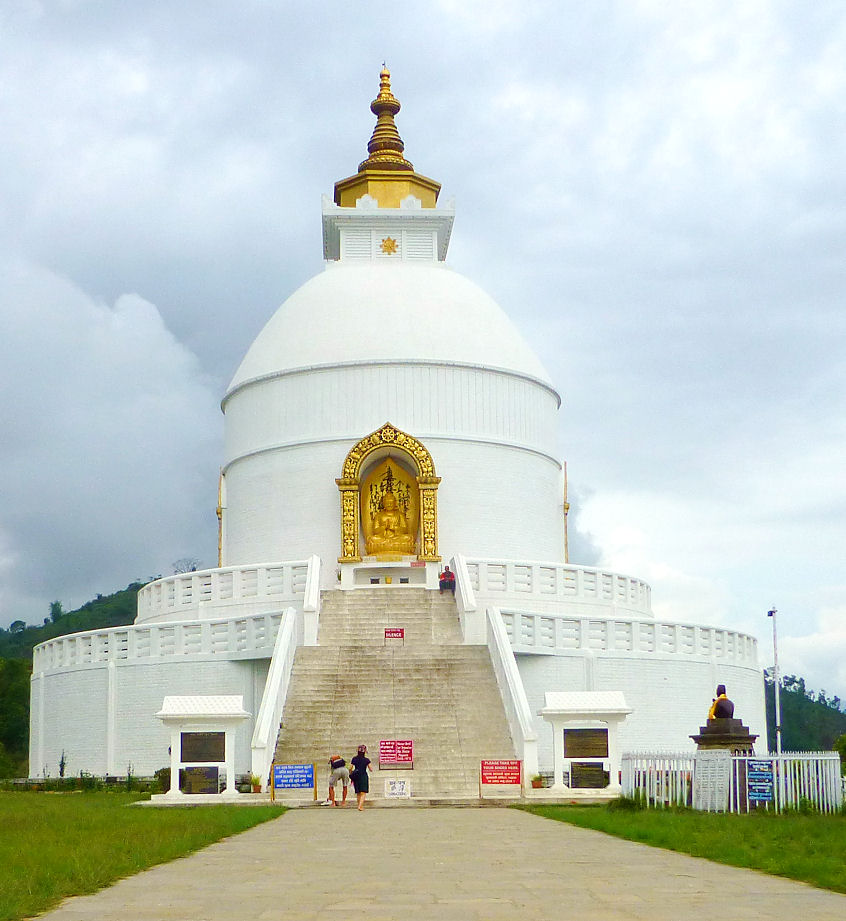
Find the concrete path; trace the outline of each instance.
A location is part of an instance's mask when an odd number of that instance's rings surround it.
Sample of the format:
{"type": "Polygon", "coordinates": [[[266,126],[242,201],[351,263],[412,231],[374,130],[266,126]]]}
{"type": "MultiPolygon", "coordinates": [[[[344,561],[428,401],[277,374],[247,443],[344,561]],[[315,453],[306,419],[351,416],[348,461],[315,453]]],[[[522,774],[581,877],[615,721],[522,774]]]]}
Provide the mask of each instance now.
{"type": "Polygon", "coordinates": [[[796,883],[632,843],[513,810],[493,808],[371,809],[361,813],[348,808],[303,808],[190,856],[139,874],[95,895],[71,899],[43,917],[52,921],[304,921],[355,918],[364,921],[531,921],[630,921],[637,918],[653,921],[765,921],[777,918],[842,921],[846,916],[846,897],[796,883]]]}

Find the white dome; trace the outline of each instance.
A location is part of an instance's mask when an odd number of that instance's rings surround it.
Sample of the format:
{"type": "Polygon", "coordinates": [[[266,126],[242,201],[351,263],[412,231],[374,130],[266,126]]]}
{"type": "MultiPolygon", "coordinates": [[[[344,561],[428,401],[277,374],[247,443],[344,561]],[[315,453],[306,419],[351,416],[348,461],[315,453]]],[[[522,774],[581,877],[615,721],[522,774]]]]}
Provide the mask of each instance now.
{"type": "Polygon", "coordinates": [[[250,348],[230,384],[229,392],[249,381],[294,369],[358,362],[385,361],[442,362],[475,365],[500,369],[535,378],[551,386],[546,370],[501,308],[478,286],[443,265],[414,265],[376,262],[356,265],[329,262],[325,271],[305,283],[277,310],[250,348]]]}

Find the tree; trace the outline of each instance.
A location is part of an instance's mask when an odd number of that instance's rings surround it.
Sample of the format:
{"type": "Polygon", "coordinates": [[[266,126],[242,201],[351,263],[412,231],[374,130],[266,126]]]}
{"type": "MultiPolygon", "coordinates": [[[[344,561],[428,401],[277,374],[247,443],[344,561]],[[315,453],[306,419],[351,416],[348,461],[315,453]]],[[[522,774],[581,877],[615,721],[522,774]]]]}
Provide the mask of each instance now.
{"type": "Polygon", "coordinates": [[[57,622],[65,613],[61,602],[57,600],[50,603],[50,618],[53,623],[57,622]]]}
{"type": "Polygon", "coordinates": [[[197,571],[199,569],[200,561],[193,558],[181,558],[172,563],[174,574],[183,574],[197,571]]]}
{"type": "Polygon", "coordinates": [[[846,775],[846,734],[843,734],[833,742],[833,748],[839,753],[841,762],[841,773],[846,775]]]}
{"type": "Polygon", "coordinates": [[[26,629],[26,625],[24,621],[16,620],[10,624],[9,628],[9,632],[14,634],[21,633],[26,629]]]}

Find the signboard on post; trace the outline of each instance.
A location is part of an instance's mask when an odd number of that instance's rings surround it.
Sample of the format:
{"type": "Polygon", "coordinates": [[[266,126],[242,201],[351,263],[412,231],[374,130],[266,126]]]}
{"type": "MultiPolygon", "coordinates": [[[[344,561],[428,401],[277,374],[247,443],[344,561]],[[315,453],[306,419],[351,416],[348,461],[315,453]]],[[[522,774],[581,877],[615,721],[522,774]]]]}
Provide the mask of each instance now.
{"type": "Polygon", "coordinates": [[[380,740],[379,747],[379,768],[404,769],[413,769],[413,740],[380,740]]]}
{"type": "Polygon", "coordinates": [[[272,768],[271,791],[272,798],[276,790],[289,789],[313,789],[315,798],[317,794],[314,764],[274,764],[272,768]]]}
{"type": "Polygon", "coordinates": [[[481,785],[522,785],[522,762],[518,760],[482,760],[480,769],[481,785]]]}
{"type": "Polygon", "coordinates": [[[772,760],[751,760],[747,761],[747,793],[749,802],[762,802],[766,803],[774,801],[774,772],[772,760]]]}

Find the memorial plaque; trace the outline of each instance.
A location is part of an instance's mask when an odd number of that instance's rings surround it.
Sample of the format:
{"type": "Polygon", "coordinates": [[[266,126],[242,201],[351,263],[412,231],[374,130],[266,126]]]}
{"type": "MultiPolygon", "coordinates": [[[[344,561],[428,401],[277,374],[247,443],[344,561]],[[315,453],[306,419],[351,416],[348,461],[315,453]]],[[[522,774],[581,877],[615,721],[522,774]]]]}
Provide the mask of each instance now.
{"type": "Polygon", "coordinates": [[[603,758],[608,757],[608,730],[603,728],[595,729],[564,729],[564,758],[603,758]]]}
{"type": "Polygon", "coordinates": [[[385,780],[385,787],[384,794],[386,798],[410,798],[412,794],[410,780],[406,779],[398,779],[394,778],[385,780]]]}
{"type": "Polygon", "coordinates": [[[693,809],[714,812],[724,812],[728,809],[732,763],[731,754],[725,750],[715,750],[711,751],[697,751],[694,764],[693,809]]]}
{"type": "Polygon", "coordinates": [[[181,732],[181,763],[197,763],[212,762],[223,763],[225,759],[225,732],[181,732]]]}
{"type": "Polygon", "coordinates": [[[601,763],[583,762],[571,762],[571,789],[601,789],[607,787],[609,783],[609,773],[605,771],[601,763]]]}
{"type": "Polygon", "coordinates": [[[184,768],[182,772],[182,792],[188,794],[217,794],[219,790],[219,767],[206,767],[198,766],[184,768]]]}

